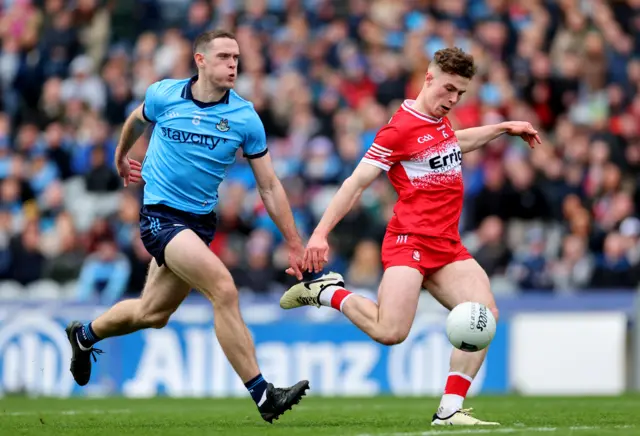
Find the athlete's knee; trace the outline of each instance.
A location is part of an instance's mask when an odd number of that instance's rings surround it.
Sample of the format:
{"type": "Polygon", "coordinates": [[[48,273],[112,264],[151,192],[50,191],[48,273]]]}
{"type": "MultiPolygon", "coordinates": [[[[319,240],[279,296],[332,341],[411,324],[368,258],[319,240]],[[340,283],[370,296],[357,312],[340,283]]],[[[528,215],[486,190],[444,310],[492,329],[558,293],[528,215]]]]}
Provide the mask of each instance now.
{"type": "Polygon", "coordinates": [[[387,346],[396,345],[402,343],[407,337],[409,332],[402,329],[396,328],[380,328],[373,336],[374,340],[384,345],[389,345],[387,346]]]}
{"type": "Polygon", "coordinates": [[[232,277],[228,273],[220,277],[210,289],[206,291],[207,297],[211,300],[213,304],[219,307],[229,307],[238,305],[238,292],[232,277]]]}

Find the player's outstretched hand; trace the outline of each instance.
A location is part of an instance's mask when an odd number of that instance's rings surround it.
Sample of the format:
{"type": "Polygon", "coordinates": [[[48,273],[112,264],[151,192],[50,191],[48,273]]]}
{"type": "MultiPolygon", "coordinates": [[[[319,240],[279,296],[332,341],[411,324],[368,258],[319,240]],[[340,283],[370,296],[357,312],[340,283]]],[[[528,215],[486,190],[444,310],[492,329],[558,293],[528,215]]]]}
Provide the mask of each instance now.
{"type": "Polygon", "coordinates": [[[304,269],[308,271],[317,273],[323,270],[324,266],[328,261],[329,244],[326,236],[322,236],[314,233],[311,237],[307,245],[304,256],[304,269]]]}
{"type": "Polygon", "coordinates": [[[124,186],[127,187],[129,183],[138,183],[141,179],[141,171],[142,167],[141,163],[133,159],[126,157],[125,159],[119,160],[116,163],[117,170],[120,177],[123,178],[124,186]]]}
{"type": "Polygon", "coordinates": [[[296,243],[289,244],[289,249],[288,258],[290,267],[285,271],[288,275],[295,276],[300,282],[303,278],[303,273],[304,263],[303,261],[305,252],[304,247],[301,241],[294,242],[296,243]]]}
{"type": "Polygon", "coordinates": [[[535,143],[541,144],[541,140],[537,132],[529,122],[516,121],[512,121],[507,124],[508,128],[507,133],[512,136],[519,136],[528,143],[531,148],[535,148],[535,143]]]}

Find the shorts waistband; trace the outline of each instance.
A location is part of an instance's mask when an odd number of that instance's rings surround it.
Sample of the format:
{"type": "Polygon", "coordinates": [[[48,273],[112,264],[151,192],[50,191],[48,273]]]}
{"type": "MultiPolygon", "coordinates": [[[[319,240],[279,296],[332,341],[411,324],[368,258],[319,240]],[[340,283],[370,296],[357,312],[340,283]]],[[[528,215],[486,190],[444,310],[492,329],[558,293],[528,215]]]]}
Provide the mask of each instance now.
{"type": "Polygon", "coordinates": [[[201,222],[208,222],[216,219],[217,216],[214,210],[206,214],[197,214],[173,208],[169,206],[162,204],[148,204],[142,206],[142,210],[147,210],[153,212],[160,212],[195,220],[201,222]]]}

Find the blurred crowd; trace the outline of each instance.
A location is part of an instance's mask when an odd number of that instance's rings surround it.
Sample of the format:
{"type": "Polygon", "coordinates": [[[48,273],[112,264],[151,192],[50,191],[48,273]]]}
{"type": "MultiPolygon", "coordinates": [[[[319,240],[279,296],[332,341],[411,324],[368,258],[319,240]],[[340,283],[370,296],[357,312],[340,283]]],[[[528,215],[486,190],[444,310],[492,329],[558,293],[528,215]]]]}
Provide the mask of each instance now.
{"type": "MultiPolygon", "coordinates": [[[[253,102],[263,121],[276,170],[286,187],[300,231],[308,237],[341,182],[351,173],[381,127],[404,99],[417,96],[431,57],[440,47],[457,46],[473,54],[479,69],[475,81],[450,118],[457,129],[514,119],[529,121],[542,131],[543,144],[532,151],[519,139],[501,137],[482,150],[464,155],[465,205],[460,230],[465,243],[492,278],[497,291],[579,292],[594,289],[634,289],[640,278],[640,222],[635,204],[640,204],[640,96],[640,1],[566,0],[136,0],[4,0],[0,17],[0,279],[27,286],[43,280],[60,284],[70,299],[112,301],[142,289],[150,256],[141,244],[137,226],[142,187],[122,188],[112,162],[122,122],[142,100],[148,85],[163,78],[185,78],[195,74],[190,43],[202,31],[223,27],[235,31],[242,51],[236,91],[253,102]]],[[[221,187],[218,232],[212,248],[229,267],[240,289],[264,293],[280,289],[291,281],[283,272],[287,260],[281,237],[255,192],[255,182],[246,161],[240,156],[221,187]]],[[[365,193],[361,201],[333,231],[330,269],[343,273],[351,287],[375,288],[381,276],[380,245],[396,197],[388,181],[382,177],[365,193]]],[[[149,131],[136,145],[131,155],[141,161],[148,144],[149,131]]]]}

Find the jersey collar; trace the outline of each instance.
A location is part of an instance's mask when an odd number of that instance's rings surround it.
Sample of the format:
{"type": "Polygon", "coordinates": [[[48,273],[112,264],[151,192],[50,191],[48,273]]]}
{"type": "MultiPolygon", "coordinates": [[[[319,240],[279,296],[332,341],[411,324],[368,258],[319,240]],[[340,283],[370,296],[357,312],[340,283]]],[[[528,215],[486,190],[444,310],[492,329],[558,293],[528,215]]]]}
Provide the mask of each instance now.
{"type": "Polygon", "coordinates": [[[182,90],[181,97],[185,99],[190,100],[200,108],[206,108],[214,106],[220,104],[229,104],[230,90],[228,90],[220,100],[213,102],[202,102],[194,98],[192,92],[191,87],[198,79],[198,75],[195,75],[189,80],[182,90]]]}
{"type": "Polygon", "coordinates": [[[401,105],[402,109],[408,112],[412,115],[424,121],[431,123],[440,123],[442,120],[442,118],[436,118],[418,111],[412,107],[415,102],[415,99],[405,99],[401,105]]]}

